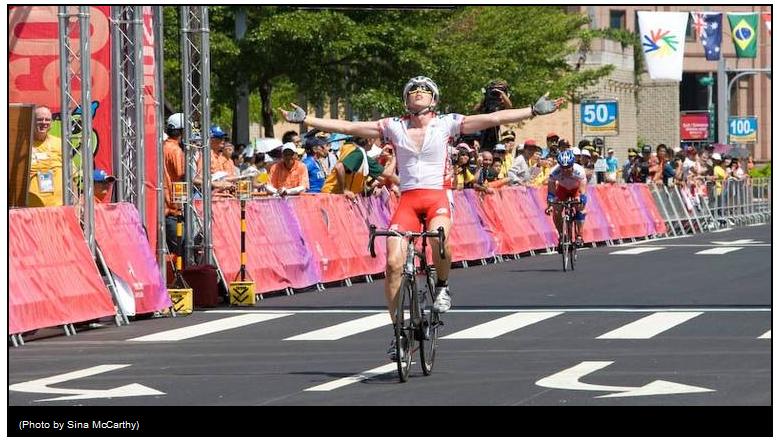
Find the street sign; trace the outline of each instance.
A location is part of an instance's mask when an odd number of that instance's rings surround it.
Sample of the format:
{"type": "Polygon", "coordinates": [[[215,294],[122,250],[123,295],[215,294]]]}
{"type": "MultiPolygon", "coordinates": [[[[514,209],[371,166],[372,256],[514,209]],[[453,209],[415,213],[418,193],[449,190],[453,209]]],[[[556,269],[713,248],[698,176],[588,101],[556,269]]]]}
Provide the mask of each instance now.
{"type": "Polygon", "coordinates": [[[614,99],[599,99],[597,100],[586,100],[581,102],[580,112],[583,136],[611,136],[618,135],[619,131],[618,120],[618,102],[614,99]]]}
{"type": "Polygon", "coordinates": [[[758,127],[757,122],[757,117],[753,116],[746,117],[729,117],[728,121],[729,135],[729,144],[749,144],[757,142],[757,131],[758,127]]]}

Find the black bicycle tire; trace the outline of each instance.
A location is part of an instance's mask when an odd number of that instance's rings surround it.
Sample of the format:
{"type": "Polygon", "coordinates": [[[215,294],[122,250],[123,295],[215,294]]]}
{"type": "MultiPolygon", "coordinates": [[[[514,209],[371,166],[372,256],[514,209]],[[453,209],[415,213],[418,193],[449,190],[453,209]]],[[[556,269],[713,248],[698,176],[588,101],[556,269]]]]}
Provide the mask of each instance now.
{"type": "Polygon", "coordinates": [[[570,237],[571,238],[570,243],[570,268],[573,272],[575,270],[576,252],[577,247],[576,238],[577,234],[575,225],[575,221],[571,220],[569,222],[569,231],[571,232],[570,237]]]}
{"type": "MultiPolygon", "coordinates": [[[[428,336],[423,336],[420,342],[420,357],[423,374],[429,376],[432,372],[435,360],[437,345],[439,313],[435,312],[433,308],[435,287],[435,280],[434,271],[427,269],[427,292],[425,296],[425,307],[422,316],[423,322],[421,327],[428,327],[429,331],[428,336]]],[[[426,331],[422,329],[422,334],[426,331]]]]}
{"type": "Polygon", "coordinates": [[[409,314],[405,316],[405,307],[409,309],[412,296],[410,291],[414,289],[412,281],[409,277],[403,277],[397,301],[397,305],[395,313],[395,322],[394,326],[396,347],[399,354],[397,356],[397,370],[401,382],[407,382],[409,375],[410,367],[412,363],[412,353],[414,337],[412,332],[412,323],[409,314]],[[401,347],[404,351],[400,352],[401,347]]]}
{"type": "Polygon", "coordinates": [[[569,245],[568,226],[566,216],[563,221],[562,228],[562,236],[561,240],[562,256],[562,268],[565,273],[568,267],[569,251],[569,245]]]}

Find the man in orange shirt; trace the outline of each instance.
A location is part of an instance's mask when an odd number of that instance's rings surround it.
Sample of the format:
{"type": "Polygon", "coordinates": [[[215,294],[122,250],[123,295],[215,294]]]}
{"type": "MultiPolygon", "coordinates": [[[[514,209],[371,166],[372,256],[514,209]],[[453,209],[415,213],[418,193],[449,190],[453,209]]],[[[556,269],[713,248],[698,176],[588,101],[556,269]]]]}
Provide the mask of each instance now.
{"type": "MultiPolygon", "coordinates": [[[[210,129],[210,156],[211,188],[217,193],[226,193],[235,188],[233,181],[237,179],[234,173],[234,165],[229,157],[228,159],[222,155],[225,144],[226,133],[218,126],[212,126],[210,129]],[[224,179],[232,173],[232,180],[224,179]],[[216,174],[216,178],[212,177],[216,174]]],[[[202,181],[203,159],[201,154],[197,161],[197,173],[194,182],[195,186],[202,188],[202,181]]]]}
{"type": "Polygon", "coordinates": [[[307,167],[295,157],[296,153],[295,145],[290,142],[283,145],[282,156],[282,161],[273,164],[270,170],[270,183],[266,184],[266,188],[271,194],[282,196],[299,194],[309,189],[309,181],[307,167]]]}
{"type": "Polygon", "coordinates": [[[182,215],[181,205],[173,203],[173,183],[185,181],[185,156],[181,144],[183,128],[183,113],[175,113],[168,118],[165,131],[168,136],[163,145],[164,173],[165,215],[165,228],[168,251],[177,255],[181,253],[181,244],[177,242],[176,231],[178,220],[182,215]]]}

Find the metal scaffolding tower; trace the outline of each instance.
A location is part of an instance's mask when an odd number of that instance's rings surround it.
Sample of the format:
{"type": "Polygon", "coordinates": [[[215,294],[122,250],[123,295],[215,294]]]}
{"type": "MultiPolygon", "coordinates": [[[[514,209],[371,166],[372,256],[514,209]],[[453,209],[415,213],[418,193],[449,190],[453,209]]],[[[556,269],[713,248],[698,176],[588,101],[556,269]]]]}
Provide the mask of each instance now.
{"type": "Polygon", "coordinates": [[[155,90],[154,103],[155,107],[157,136],[156,145],[157,174],[156,178],[157,218],[157,260],[163,280],[166,280],[166,241],[165,218],[164,183],[163,136],[165,126],[164,109],[164,87],[163,24],[163,13],[162,6],[153,6],[152,26],[154,31],[155,90]]]}
{"type": "Polygon", "coordinates": [[[60,114],[62,123],[63,175],[64,203],[68,205],[76,205],[83,197],[83,209],[81,213],[81,221],[86,241],[93,256],[95,255],[94,222],[93,153],[91,136],[92,128],[90,63],[91,59],[90,38],[90,11],[88,6],[58,6],[60,69],[60,114]],[[75,83],[80,88],[81,96],[80,105],[73,93],[75,83]],[[74,121],[71,126],[71,116],[80,113],[80,122],[74,121]],[[74,45],[73,36],[78,34],[78,46],[74,45]]]}
{"type": "Polygon", "coordinates": [[[143,6],[111,6],[111,45],[112,107],[113,167],[116,178],[115,189],[118,201],[134,203],[142,220],[145,220],[145,156],[143,50],[143,6]]]}
{"type": "Polygon", "coordinates": [[[203,220],[199,224],[193,204],[186,204],[184,212],[185,237],[184,246],[184,260],[187,266],[200,262],[206,264],[212,264],[211,207],[210,169],[211,165],[210,134],[210,60],[208,10],[206,6],[180,6],[180,28],[182,61],[182,96],[184,120],[183,143],[185,148],[186,166],[186,182],[189,183],[187,201],[193,202],[192,196],[197,169],[197,149],[202,163],[202,176],[196,180],[202,183],[201,189],[203,206],[203,220]],[[197,226],[201,226],[203,249],[199,260],[195,248],[195,235],[197,226]],[[201,150],[193,144],[193,135],[195,130],[200,132],[202,146],[201,150]]]}

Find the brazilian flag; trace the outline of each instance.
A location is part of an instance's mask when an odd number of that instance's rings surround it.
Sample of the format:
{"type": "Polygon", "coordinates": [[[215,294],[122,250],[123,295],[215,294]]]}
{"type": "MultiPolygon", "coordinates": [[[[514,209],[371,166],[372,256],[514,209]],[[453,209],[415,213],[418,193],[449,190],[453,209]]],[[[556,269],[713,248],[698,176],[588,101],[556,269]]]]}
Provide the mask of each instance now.
{"type": "Polygon", "coordinates": [[[757,49],[758,13],[727,13],[728,20],[730,25],[732,37],[738,58],[756,58],[757,49]]]}

